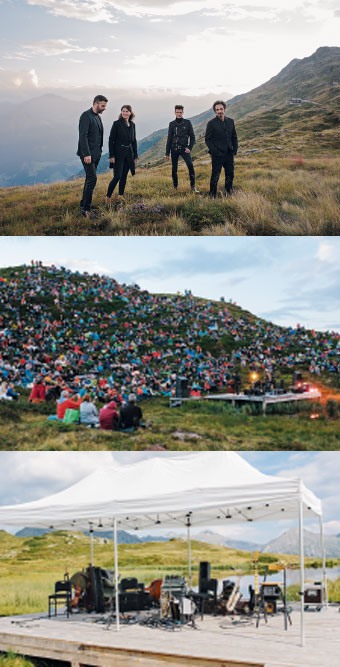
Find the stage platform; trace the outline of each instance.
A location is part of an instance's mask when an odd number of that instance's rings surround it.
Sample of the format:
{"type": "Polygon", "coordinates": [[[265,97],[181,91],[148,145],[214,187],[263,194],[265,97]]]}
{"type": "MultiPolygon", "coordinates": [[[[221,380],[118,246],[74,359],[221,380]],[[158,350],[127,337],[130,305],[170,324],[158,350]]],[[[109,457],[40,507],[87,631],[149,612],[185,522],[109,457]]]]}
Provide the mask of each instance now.
{"type": "Polygon", "coordinates": [[[220,394],[211,394],[200,397],[180,398],[170,397],[170,407],[176,407],[181,405],[183,401],[198,400],[211,400],[230,401],[234,407],[239,402],[254,403],[258,403],[262,404],[262,410],[263,414],[266,414],[266,407],[270,404],[276,404],[288,402],[293,402],[311,400],[317,400],[321,397],[321,393],[317,390],[310,391],[297,394],[297,393],[290,392],[283,394],[265,394],[260,396],[248,395],[243,393],[235,394],[230,393],[220,394]]]}
{"type": "Polygon", "coordinates": [[[320,612],[305,612],[305,627],[306,647],[300,647],[300,614],[297,609],[292,612],[292,624],[287,631],[283,630],[283,615],[270,616],[267,625],[262,617],[258,630],[254,619],[246,623],[240,622],[241,617],[235,617],[235,623],[228,617],[205,616],[203,620],[197,620],[197,629],[186,626],[174,631],[136,625],[122,625],[118,633],[114,624],[108,629],[106,624],[98,622],[103,616],[92,614],[73,614],[68,620],[64,614],[48,619],[47,615],[0,617],[0,651],[10,650],[29,656],[65,661],[73,667],[132,667],[136,665],[143,667],[190,667],[338,667],[340,651],[340,614],[337,606],[332,606],[320,612]]]}

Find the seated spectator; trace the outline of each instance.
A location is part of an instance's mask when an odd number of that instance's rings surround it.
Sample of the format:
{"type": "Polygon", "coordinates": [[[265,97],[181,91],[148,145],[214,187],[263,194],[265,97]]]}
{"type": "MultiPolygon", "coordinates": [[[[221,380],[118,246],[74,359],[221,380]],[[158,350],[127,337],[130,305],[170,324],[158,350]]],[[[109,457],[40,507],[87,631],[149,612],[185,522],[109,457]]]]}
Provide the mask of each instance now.
{"type": "Polygon", "coordinates": [[[61,390],[58,384],[57,386],[52,386],[47,389],[45,397],[46,402],[55,401],[61,397],[61,390]]]}
{"type": "Polygon", "coordinates": [[[7,397],[8,397],[14,400],[18,400],[19,394],[16,392],[15,391],[13,382],[8,384],[7,393],[7,397]]]}
{"type": "Polygon", "coordinates": [[[12,400],[11,399],[11,398],[8,394],[8,388],[9,386],[7,382],[5,381],[1,383],[0,388],[0,399],[12,400]]]}
{"type": "Polygon", "coordinates": [[[57,403],[57,415],[58,419],[63,420],[65,413],[68,408],[75,409],[80,409],[81,400],[78,394],[76,394],[70,399],[67,391],[66,390],[61,393],[61,397],[57,403]]]}
{"type": "Polygon", "coordinates": [[[40,377],[35,380],[29,398],[29,402],[37,403],[39,402],[43,402],[45,399],[45,394],[46,390],[45,385],[42,379],[40,377]]]}
{"type": "Polygon", "coordinates": [[[91,400],[91,394],[85,394],[80,405],[80,423],[83,424],[96,426],[99,425],[99,418],[98,411],[95,405],[91,400]]]}
{"type": "Polygon", "coordinates": [[[117,426],[119,417],[117,410],[117,403],[114,401],[112,401],[107,405],[100,409],[99,415],[100,429],[107,430],[113,430],[117,426]]]}
{"type": "Polygon", "coordinates": [[[118,428],[123,430],[128,429],[135,429],[139,427],[142,416],[142,412],[139,406],[136,405],[136,398],[135,394],[130,394],[128,398],[128,404],[120,409],[118,428]]]}

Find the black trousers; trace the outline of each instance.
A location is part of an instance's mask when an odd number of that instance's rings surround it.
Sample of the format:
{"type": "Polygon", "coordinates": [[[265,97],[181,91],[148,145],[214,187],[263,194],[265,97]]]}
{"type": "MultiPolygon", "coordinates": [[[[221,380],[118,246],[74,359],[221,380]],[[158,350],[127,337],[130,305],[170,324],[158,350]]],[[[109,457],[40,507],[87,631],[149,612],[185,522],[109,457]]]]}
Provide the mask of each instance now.
{"type": "Polygon", "coordinates": [[[191,153],[187,153],[184,149],[180,151],[172,150],[171,149],[172,171],[172,178],[174,187],[177,188],[178,186],[178,176],[177,172],[178,168],[178,160],[181,155],[186,164],[189,172],[190,184],[191,188],[195,188],[195,173],[193,164],[191,156],[191,153]]]}
{"type": "Polygon", "coordinates": [[[97,179],[97,173],[96,173],[100,158],[96,160],[91,160],[91,164],[86,164],[82,158],[81,159],[85,172],[85,181],[84,185],[82,198],[80,204],[80,208],[85,211],[90,211],[91,207],[92,199],[93,192],[96,185],[97,179]]]}
{"type": "Polygon", "coordinates": [[[114,173],[113,177],[108,186],[107,197],[110,198],[118,182],[119,182],[119,194],[124,195],[127,177],[131,164],[131,152],[130,148],[126,148],[123,153],[115,158],[114,169],[114,173]]]}
{"type": "Polygon", "coordinates": [[[225,174],[225,190],[227,194],[231,194],[232,190],[234,174],[234,157],[233,153],[229,152],[224,155],[220,156],[216,156],[212,155],[212,170],[210,184],[210,194],[215,197],[217,193],[217,186],[221,171],[223,166],[225,174]]]}

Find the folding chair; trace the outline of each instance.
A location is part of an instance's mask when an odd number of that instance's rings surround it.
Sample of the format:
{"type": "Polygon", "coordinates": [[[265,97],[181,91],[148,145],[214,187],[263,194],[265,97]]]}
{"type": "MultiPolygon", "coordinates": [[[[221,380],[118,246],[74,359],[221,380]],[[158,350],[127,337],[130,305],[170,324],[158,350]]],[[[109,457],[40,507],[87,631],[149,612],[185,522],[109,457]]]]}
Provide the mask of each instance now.
{"type": "Polygon", "coordinates": [[[51,616],[51,611],[52,603],[54,606],[54,615],[57,616],[57,608],[59,602],[66,603],[67,619],[71,610],[72,592],[72,585],[68,578],[61,581],[55,582],[54,594],[49,595],[48,600],[49,607],[48,612],[49,619],[51,616]]]}

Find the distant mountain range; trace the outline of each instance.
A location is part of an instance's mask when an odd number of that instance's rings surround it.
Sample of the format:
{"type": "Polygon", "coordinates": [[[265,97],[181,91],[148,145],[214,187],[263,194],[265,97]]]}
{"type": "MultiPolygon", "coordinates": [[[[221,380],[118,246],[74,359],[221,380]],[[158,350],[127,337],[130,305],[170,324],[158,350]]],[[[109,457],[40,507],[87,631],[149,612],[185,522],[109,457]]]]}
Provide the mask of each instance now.
{"type": "MultiPolygon", "coordinates": [[[[299,534],[297,528],[293,528],[264,545],[246,541],[227,539],[222,535],[209,530],[195,534],[192,538],[198,541],[250,552],[257,551],[265,553],[297,554],[299,551],[299,534]]],[[[173,538],[174,534],[169,534],[161,537],[157,536],[149,536],[139,537],[126,531],[120,530],[117,534],[119,544],[126,544],[152,542],[166,542],[173,538]]],[[[305,556],[319,558],[321,557],[320,539],[319,534],[304,530],[304,544],[305,556]]],[[[335,536],[325,536],[325,548],[327,557],[340,558],[340,533],[335,536]]],[[[35,528],[24,528],[16,533],[16,537],[22,537],[39,536],[51,531],[35,528]]],[[[112,540],[112,533],[107,531],[105,532],[94,532],[94,536],[112,540]]]]}
{"type": "MultiPolygon", "coordinates": [[[[275,552],[273,553],[291,554],[298,553],[299,536],[297,527],[290,530],[284,533],[279,537],[274,539],[261,548],[261,551],[265,553],[275,552]]],[[[304,530],[304,550],[306,556],[315,557],[321,557],[320,538],[319,534],[304,530]]],[[[326,535],[324,539],[326,555],[329,557],[340,557],[340,536],[330,536],[326,535]]]]}
{"type": "MultiPolygon", "coordinates": [[[[172,537],[148,536],[139,537],[136,535],[123,530],[117,530],[117,539],[119,544],[127,544],[151,542],[164,542],[168,541],[172,537]]],[[[53,531],[34,527],[30,528],[27,527],[20,530],[16,533],[16,537],[32,537],[41,536],[47,533],[53,532],[53,531]]],[[[105,539],[113,539],[112,531],[94,531],[93,536],[105,539]]],[[[84,535],[90,535],[89,531],[85,531],[84,535]]]]}

